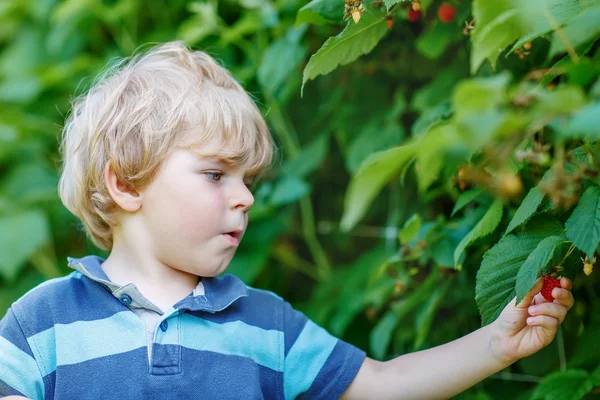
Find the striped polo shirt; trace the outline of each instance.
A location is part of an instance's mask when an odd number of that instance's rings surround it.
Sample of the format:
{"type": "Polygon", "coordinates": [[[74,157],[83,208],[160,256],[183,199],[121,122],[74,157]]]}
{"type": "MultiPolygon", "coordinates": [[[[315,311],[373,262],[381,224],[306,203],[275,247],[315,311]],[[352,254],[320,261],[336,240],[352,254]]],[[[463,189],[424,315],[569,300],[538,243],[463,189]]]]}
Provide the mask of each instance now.
{"type": "Polygon", "coordinates": [[[34,399],[88,399],[111,398],[152,399],[189,398],[214,399],[335,399],[342,394],[355,377],[365,357],[365,352],[331,335],[272,292],[249,287],[233,275],[201,279],[201,287],[166,311],[161,310],[144,297],[132,283],[122,286],[112,283],[101,268],[102,258],[91,255],[81,258],[68,258],[69,266],[75,270],[70,275],[45,282],[33,289],[14,303],[0,322],[0,395],[18,394],[34,399]]]}

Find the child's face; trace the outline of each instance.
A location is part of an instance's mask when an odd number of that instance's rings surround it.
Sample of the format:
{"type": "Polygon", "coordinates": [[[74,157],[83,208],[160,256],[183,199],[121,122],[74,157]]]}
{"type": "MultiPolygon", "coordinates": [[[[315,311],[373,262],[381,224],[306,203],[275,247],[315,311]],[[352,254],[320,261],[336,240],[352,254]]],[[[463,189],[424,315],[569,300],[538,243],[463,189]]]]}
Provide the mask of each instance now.
{"type": "Polygon", "coordinates": [[[245,168],[229,166],[208,155],[216,153],[216,143],[211,143],[197,150],[208,157],[202,157],[189,150],[177,149],[165,163],[152,182],[142,193],[142,202],[141,215],[148,233],[150,250],[157,259],[173,268],[200,276],[216,276],[224,271],[233,257],[247,226],[247,213],[255,201],[246,184],[245,168]],[[237,231],[233,236],[226,233],[237,231]]]}

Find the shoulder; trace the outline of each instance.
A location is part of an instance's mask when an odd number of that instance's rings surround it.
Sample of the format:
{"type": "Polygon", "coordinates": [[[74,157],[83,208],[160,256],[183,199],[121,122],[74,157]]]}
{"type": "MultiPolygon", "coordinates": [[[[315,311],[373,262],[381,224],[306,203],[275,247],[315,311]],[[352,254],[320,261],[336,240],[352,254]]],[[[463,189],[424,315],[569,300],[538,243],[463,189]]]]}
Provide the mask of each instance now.
{"type": "Polygon", "coordinates": [[[13,303],[13,308],[18,310],[20,309],[33,310],[46,307],[51,305],[60,299],[64,299],[65,292],[76,291],[81,285],[82,274],[78,271],[74,271],[68,275],[61,277],[48,280],[38,285],[30,290],[13,303]]]}
{"type": "Polygon", "coordinates": [[[107,291],[92,282],[78,271],[74,271],[63,277],[48,280],[33,288],[12,304],[11,309],[28,337],[53,327],[56,323],[67,324],[81,320],[103,318],[105,313],[98,300],[99,297],[110,295],[107,291]]]}

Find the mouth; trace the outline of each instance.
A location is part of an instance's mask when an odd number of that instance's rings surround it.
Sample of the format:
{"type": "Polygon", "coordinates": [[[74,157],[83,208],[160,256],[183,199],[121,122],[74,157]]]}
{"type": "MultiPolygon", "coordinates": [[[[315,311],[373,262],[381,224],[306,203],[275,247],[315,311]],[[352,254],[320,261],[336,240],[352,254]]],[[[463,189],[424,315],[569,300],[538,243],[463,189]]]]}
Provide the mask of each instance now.
{"type": "Polygon", "coordinates": [[[239,229],[236,230],[224,233],[222,235],[231,245],[235,245],[236,246],[239,244],[241,236],[243,230],[239,229]]]}

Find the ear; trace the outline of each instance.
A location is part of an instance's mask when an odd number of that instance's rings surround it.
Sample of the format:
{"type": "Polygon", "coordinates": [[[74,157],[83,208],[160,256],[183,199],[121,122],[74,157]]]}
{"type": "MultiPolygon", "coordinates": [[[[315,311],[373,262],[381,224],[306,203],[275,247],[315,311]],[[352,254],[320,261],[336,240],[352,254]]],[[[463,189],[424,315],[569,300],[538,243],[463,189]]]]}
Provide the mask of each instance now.
{"type": "Polygon", "coordinates": [[[107,164],[104,171],[104,179],[109,193],[113,199],[124,211],[135,212],[142,206],[142,198],[141,194],[134,190],[126,187],[123,183],[119,182],[109,162],[107,164]]]}

